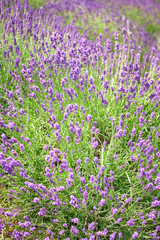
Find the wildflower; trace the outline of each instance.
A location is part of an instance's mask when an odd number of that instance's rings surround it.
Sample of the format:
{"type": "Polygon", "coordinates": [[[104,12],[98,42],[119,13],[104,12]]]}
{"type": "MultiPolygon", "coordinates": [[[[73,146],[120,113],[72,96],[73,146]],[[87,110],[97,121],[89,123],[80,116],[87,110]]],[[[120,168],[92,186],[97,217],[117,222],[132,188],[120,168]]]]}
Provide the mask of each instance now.
{"type": "Polygon", "coordinates": [[[129,204],[132,199],[130,196],[127,200],[124,201],[126,202],[124,203],[129,204]]]}
{"type": "Polygon", "coordinates": [[[139,197],[134,201],[137,202],[142,198],[139,197]]]}
{"type": "Polygon", "coordinates": [[[111,233],[109,240],[114,240],[116,236],[116,235],[115,231],[112,235],[111,233]]]}
{"type": "Polygon", "coordinates": [[[97,157],[95,157],[94,160],[95,164],[98,164],[99,161],[97,157]]]}
{"type": "Polygon", "coordinates": [[[134,137],[136,130],[134,127],[132,130],[131,137],[134,137]]]}
{"type": "Polygon", "coordinates": [[[35,203],[39,202],[39,198],[33,198],[35,199],[31,202],[35,203]]]}
{"type": "Polygon", "coordinates": [[[68,136],[66,136],[66,141],[67,143],[71,141],[70,137],[68,136]]]}
{"type": "Polygon", "coordinates": [[[20,58],[16,58],[15,61],[15,68],[18,68],[19,66],[20,58]]]}
{"type": "Polygon", "coordinates": [[[146,221],[145,219],[142,223],[142,225],[146,225],[146,221]]]}
{"type": "Polygon", "coordinates": [[[100,231],[96,232],[96,235],[101,236],[107,235],[108,231],[105,227],[104,231],[100,231]]]}
{"type": "Polygon", "coordinates": [[[109,172],[112,177],[114,174],[114,173],[115,172],[111,171],[109,172]]]}
{"type": "Polygon", "coordinates": [[[99,207],[101,207],[106,203],[105,199],[100,199],[102,200],[98,203],[99,207]]]}
{"type": "Polygon", "coordinates": [[[138,237],[138,232],[134,232],[133,236],[132,234],[132,239],[134,239],[138,237]]]}
{"type": "Polygon", "coordinates": [[[105,50],[108,52],[112,51],[111,50],[111,43],[109,39],[108,38],[105,44],[105,50]]]}
{"type": "Polygon", "coordinates": [[[160,201],[155,200],[155,202],[154,200],[151,204],[151,207],[160,206],[160,201]]]}
{"type": "Polygon", "coordinates": [[[0,221],[0,233],[1,235],[2,231],[5,227],[4,223],[3,225],[2,223],[3,223],[1,219],[0,221]]]}
{"type": "Polygon", "coordinates": [[[129,219],[131,220],[127,221],[127,225],[130,226],[134,226],[135,222],[135,219],[129,219]]]}
{"type": "Polygon", "coordinates": [[[53,219],[52,221],[53,223],[57,223],[59,221],[57,219],[53,219]]]}
{"type": "Polygon", "coordinates": [[[86,189],[83,194],[83,197],[86,201],[88,194],[88,190],[86,189]]]}
{"type": "Polygon", "coordinates": [[[94,230],[95,228],[95,222],[92,222],[92,223],[88,225],[88,230],[94,230]]]}
{"type": "Polygon", "coordinates": [[[108,177],[108,180],[110,183],[114,181],[114,177],[108,177]]]}
{"type": "Polygon", "coordinates": [[[75,219],[71,219],[71,222],[78,224],[79,223],[79,219],[77,218],[73,218],[75,219]]]}
{"type": "Polygon", "coordinates": [[[95,179],[94,175],[91,175],[90,178],[90,183],[93,183],[95,179]]]}
{"type": "Polygon", "coordinates": [[[122,218],[118,218],[114,223],[116,224],[121,222],[122,220],[122,218]]]}
{"type": "Polygon", "coordinates": [[[116,214],[118,212],[117,208],[113,208],[111,209],[113,214],[116,214]]]}
{"type": "Polygon", "coordinates": [[[97,148],[98,144],[98,141],[94,141],[96,142],[92,143],[92,147],[95,148],[97,148]]]}
{"type": "Polygon", "coordinates": [[[87,164],[89,159],[89,157],[86,157],[85,160],[86,165],[87,164]]]}
{"type": "Polygon", "coordinates": [[[68,227],[68,226],[65,222],[62,226],[66,228],[68,227]]]}
{"type": "Polygon", "coordinates": [[[65,232],[65,230],[63,230],[58,233],[61,235],[63,235],[65,232]]]}
{"type": "Polygon", "coordinates": [[[73,235],[74,233],[74,237],[75,235],[76,237],[79,232],[78,228],[77,230],[72,224],[70,231],[73,235]]]}
{"type": "Polygon", "coordinates": [[[17,239],[18,240],[22,238],[23,234],[22,233],[17,231],[18,230],[13,230],[12,234],[14,239],[17,239]]]}
{"type": "Polygon", "coordinates": [[[92,118],[91,114],[90,116],[89,114],[87,117],[88,122],[90,122],[92,118]]]}
{"type": "Polygon", "coordinates": [[[95,240],[95,236],[91,235],[90,236],[89,240],[95,240]]]}
{"type": "Polygon", "coordinates": [[[43,207],[43,209],[42,207],[38,213],[39,216],[41,216],[45,215],[47,211],[45,207],[43,207]]]}
{"type": "Polygon", "coordinates": [[[81,161],[80,157],[76,162],[77,165],[80,165],[81,161]]]}

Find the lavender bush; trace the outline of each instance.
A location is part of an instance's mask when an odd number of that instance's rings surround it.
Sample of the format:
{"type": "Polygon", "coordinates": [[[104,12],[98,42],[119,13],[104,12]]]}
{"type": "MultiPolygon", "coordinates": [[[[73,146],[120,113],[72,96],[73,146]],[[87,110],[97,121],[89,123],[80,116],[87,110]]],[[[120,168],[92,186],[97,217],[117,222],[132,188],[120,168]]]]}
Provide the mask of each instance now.
{"type": "Polygon", "coordinates": [[[80,34],[74,21],[66,26],[64,17],[58,15],[57,5],[47,4],[43,7],[32,8],[27,1],[6,1],[2,0],[0,12],[1,35],[0,96],[0,169],[1,185],[0,232],[2,239],[67,239],[95,240],[104,239],[160,239],[160,169],[159,165],[160,151],[160,109],[159,105],[160,95],[160,69],[157,46],[151,48],[150,55],[141,63],[141,48],[136,43],[134,34],[124,26],[113,34],[114,41],[107,39],[100,33],[95,41],[88,40],[86,32],[80,34]]]}
{"type": "MultiPolygon", "coordinates": [[[[120,31],[123,25],[127,31],[127,32],[132,31],[136,44],[141,45],[143,50],[141,53],[141,59],[144,53],[150,55],[150,50],[155,44],[159,42],[159,35],[160,31],[159,22],[159,16],[160,6],[156,2],[147,0],[141,1],[130,0],[130,1],[126,0],[120,1],[116,0],[106,1],[105,0],[97,1],[83,0],[80,2],[76,0],[74,1],[58,0],[60,1],[54,1],[47,3],[44,7],[44,9],[52,11],[53,7],[56,11],[64,16],[67,23],[69,23],[74,20],[75,24],[77,25],[80,32],[84,32],[84,27],[87,31],[87,36],[90,40],[94,39],[95,40],[99,33],[103,33],[103,38],[104,42],[109,38],[114,41],[113,36],[114,31],[120,31]],[[150,48],[147,48],[149,44],[150,48]]],[[[121,37],[120,35],[119,41],[121,41],[121,37]]]]}

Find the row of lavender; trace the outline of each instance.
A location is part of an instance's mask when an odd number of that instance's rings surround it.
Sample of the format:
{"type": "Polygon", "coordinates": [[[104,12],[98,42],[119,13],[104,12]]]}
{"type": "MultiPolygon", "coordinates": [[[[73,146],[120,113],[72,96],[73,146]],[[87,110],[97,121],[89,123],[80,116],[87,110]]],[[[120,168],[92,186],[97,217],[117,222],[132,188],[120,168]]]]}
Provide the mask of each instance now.
{"type": "MultiPolygon", "coordinates": [[[[47,1],[47,4],[43,7],[45,12],[51,11],[56,8],[57,13],[63,14],[67,20],[67,22],[73,18],[76,25],[79,26],[79,30],[83,31],[85,27],[87,31],[87,36],[91,39],[96,38],[98,32],[103,33],[104,42],[108,38],[113,39],[113,34],[115,30],[120,30],[124,25],[127,30],[127,32],[131,31],[134,36],[134,41],[143,49],[143,53],[145,53],[145,58],[149,54],[152,47],[159,43],[158,35],[160,32],[159,21],[159,17],[160,5],[153,1],[134,1],[136,0],[124,1],[126,0],[121,1],[117,0],[118,1],[96,1],[84,0],[79,3],[79,1],[70,1],[61,0],[57,1],[47,1]],[[146,47],[150,45],[150,48],[146,47]]],[[[158,56],[160,54],[157,52],[158,56]]],[[[141,55],[142,58],[142,52],[141,55]]]]}
{"type": "Polygon", "coordinates": [[[159,163],[160,151],[160,130],[159,106],[160,92],[160,68],[157,48],[152,46],[149,57],[140,63],[141,53],[140,47],[136,47],[135,36],[123,26],[120,37],[117,30],[114,34],[114,44],[108,38],[103,45],[103,37],[100,33],[95,42],[88,41],[85,32],[80,36],[74,23],[65,26],[63,17],[56,15],[57,6],[51,4],[34,10],[25,1],[23,6],[19,1],[3,1],[0,8],[1,34],[1,56],[0,75],[1,81],[0,120],[1,150],[0,154],[1,172],[1,185],[0,232],[3,239],[100,239],[159,239],[160,227],[159,223],[160,217],[159,205],[160,173],[159,163]]]}

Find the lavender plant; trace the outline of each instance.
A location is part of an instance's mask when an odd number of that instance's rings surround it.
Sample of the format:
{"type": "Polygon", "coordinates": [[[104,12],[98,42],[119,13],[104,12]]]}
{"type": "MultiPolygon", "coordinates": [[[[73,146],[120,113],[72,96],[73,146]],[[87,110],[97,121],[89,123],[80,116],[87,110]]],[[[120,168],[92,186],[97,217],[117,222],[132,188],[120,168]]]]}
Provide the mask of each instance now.
{"type": "MultiPolygon", "coordinates": [[[[86,1],[73,1],[69,2],[69,1],[60,0],[58,1],[53,1],[45,6],[46,10],[56,8],[57,12],[64,15],[67,23],[70,23],[73,19],[80,32],[86,30],[87,38],[96,40],[99,33],[103,33],[103,43],[109,38],[114,42],[113,34],[116,30],[120,33],[122,26],[126,27],[128,34],[130,30],[133,33],[135,42],[142,47],[141,58],[142,63],[143,57],[146,58],[146,55],[150,55],[152,47],[159,43],[159,30],[160,32],[159,23],[159,5],[152,1],[128,1],[123,0],[123,1],[86,1]],[[147,48],[149,44],[150,48],[147,48]]],[[[120,34],[119,42],[123,41],[120,34]]],[[[159,56],[159,51],[157,53],[159,56]]]]}
{"type": "Polygon", "coordinates": [[[140,61],[141,53],[140,47],[136,47],[133,33],[123,27],[120,34],[114,32],[114,46],[110,39],[105,40],[103,45],[103,35],[99,34],[95,41],[88,41],[85,32],[81,35],[73,22],[66,26],[63,17],[56,15],[57,8],[52,4],[52,11],[37,7],[33,9],[25,0],[23,5],[19,0],[15,1],[6,1],[2,0],[0,15],[1,33],[1,45],[0,54],[2,59],[0,69],[1,88],[0,95],[0,170],[1,184],[0,233],[3,239],[67,239],[88,239],[92,240],[107,239],[160,239],[160,224],[160,198],[159,194],[160,182],[160,170],[159,166],[160,150],[160,109],[159,105],[160,95],[160,67],[156,48],[152,48],[150,56],[146,61],[148,65],[148,72],[140,61]]]}

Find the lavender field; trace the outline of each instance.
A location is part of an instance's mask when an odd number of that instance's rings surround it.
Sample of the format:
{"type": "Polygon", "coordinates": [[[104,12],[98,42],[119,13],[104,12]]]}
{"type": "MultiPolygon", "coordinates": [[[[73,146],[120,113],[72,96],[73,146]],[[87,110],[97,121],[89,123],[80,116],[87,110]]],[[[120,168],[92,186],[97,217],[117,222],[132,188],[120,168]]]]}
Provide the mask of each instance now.
{"type": "Polygon", "coordinates": [[[58,239],[63,240],[113,240],[124,239],[155,240],[160,239],[160,86],[160,1],[148,0],[47,0],[43,2],[39,0],[0,0],[0,7],[0,185],[0,239],[5,240],[13,239],[42,240],[58,239]]]}

